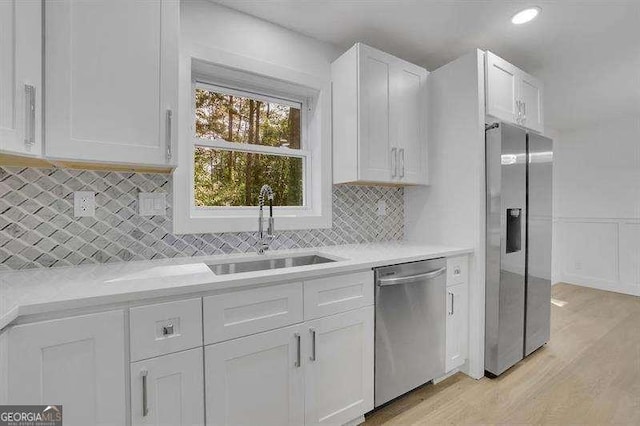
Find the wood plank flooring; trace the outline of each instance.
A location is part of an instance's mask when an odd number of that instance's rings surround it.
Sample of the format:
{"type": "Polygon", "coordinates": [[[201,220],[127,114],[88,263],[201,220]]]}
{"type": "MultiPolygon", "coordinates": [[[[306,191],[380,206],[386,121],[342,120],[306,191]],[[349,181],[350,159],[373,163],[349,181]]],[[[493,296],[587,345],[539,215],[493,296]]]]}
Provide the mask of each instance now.
{"type": "Polygon", "coordinates": [[[551,339],[549,343],[496,379],[483,378],[477,381],[459,373],[436,385],[426,385],[368,415],[365,425],[478,424],[554,424],[558,425],[579,424],[619,424],[640,425],[640,298],[565,284],[558,284],[552,287],[551,339]]]}

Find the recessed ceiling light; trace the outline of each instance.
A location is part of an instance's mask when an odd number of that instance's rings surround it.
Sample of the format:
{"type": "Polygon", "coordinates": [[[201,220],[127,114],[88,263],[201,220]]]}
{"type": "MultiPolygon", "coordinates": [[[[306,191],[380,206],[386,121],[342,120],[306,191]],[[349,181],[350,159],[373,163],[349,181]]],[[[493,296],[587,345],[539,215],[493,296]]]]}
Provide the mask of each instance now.
{"type": "Polygon", "coordinates": [[[532,20],[537,17],[541,10],[539,7],[532,7],[523,10],[515,14],[512,18],[512,23],[517,25],[526,23],[532,20]]]}

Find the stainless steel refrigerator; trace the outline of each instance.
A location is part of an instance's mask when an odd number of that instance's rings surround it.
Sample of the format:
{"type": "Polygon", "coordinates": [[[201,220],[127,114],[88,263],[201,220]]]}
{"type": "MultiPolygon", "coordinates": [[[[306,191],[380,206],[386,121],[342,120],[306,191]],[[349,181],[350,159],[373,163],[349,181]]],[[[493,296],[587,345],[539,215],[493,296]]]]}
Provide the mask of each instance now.
{"type": "Polygon", "coordinates": [[[552,187],[553,145],[551,140],[518,127],[502,123],[493,123],[486,126],[486,232],[485,369],[490,375],[499,375],[546,343],[550,337],[551,261],[552,241],[552,187]]]}

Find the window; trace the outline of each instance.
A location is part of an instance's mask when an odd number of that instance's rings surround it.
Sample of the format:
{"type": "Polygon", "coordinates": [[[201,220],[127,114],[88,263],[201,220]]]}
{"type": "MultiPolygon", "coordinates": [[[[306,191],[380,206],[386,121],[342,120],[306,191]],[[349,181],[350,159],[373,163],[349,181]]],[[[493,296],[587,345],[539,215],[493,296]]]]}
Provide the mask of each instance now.
{"type": "Polygon", "coordinates": [[[259,190],[264,183],[269,184],[275,192],[274,205],[279,206],[299,207],[304,206],[304,169],[309,152],[302,149],[302,111],[304,103],[268,97],[212,85],[197,85],[194,93],[195,123],[195,136],[198,140],[194,153],[194,201],[196,207],[236,207],[257,205],[259,190]]]}
{"type": "Polygon", "coordinates": [[[178,163],[173,175],[173,227],[176,234],[251,231],[258,230],[258,197],[261,186],[266,183],[273,188],[275,195],[273,212],[276,232],[285,230],[331,228],[331,169],[330,82],[329,75],[311,74],[214,49],[198,51],[199,59],[187,56],[181,57],[181,81],[178,128],[178,163]]]}

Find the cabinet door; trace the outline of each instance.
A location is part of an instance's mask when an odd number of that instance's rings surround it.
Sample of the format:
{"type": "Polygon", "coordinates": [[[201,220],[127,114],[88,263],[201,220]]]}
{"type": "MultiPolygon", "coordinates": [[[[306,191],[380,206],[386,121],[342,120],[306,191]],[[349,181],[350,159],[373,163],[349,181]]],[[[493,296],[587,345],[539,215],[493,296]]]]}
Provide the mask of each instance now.
{"type": "Polygon", "coordinates": [[[392,182],[394,175],[392,168],[396,168],[395,160],[396,148],[393,153],[389,138],[390,84],[392,57],[384,53],[360,44],[359,57],[359,120],[360,124],[359,139],[359,180],[373,182],[392,182]]]}
{"type": "Polygon", "coordinates": [[[344,424],[373,409],[374,371],[374,308],[370,306],[364,308],[308,322],[305,334],[307,338],[306,350],[305,389],[306,424],[344,424]]]}
{"type": "Polygon", "coordinates": [[[175,114],[177,99],[177,45],[179,25],[179,5],[177,0],[136,1],[122,0],[79,1],[75,0],[45,0],[46,88],[46,155],[53,158],[146,165],[162,165],[168,163],[170,144],[176,137],[175,114]]]}
{"type": "Polygon", "coordinates": [[[9,153],[41,156],[41,101],[42,97],[41,72],[42,38],[41,3],[37,1],[11,0],[2,0],[0,4],[0,151],[9,153]]]}
{"type": "Polygon", "coordinates": [[[447,302],[446,339],[446,371],[448,372],[463,365],[467,357],[468,337],[468,314],[467,283],[457,285],[447,288],[447,302]]]}
{"type": "Polygon", "coordinates": [[[486,98],[486,113],[498,119],[512,123],[516,123],[518,114],[517,101],[519,98],[520,85],[519,80],[521,71],[516,67],[508,62],[488,51],[486,57],[486,69],[487,73],[486,78],[487,83],[486,98]]]}
{"type": "Polygon", "coordinates": [[[397,180],[402,183],[411,184],[426,184],[426,168],[427,164],[426,151],[426,129],[425,124],[427,120],[425,104],[426,98],[425,94],[427,73],[425,69],[403,61],[397,60],[393,70],[391,98],[391,145],[398,148],[398,167],[397,180]]]}
{"type": "Polygon", "coordinates": [[[523,120],[524,126],[539,132],[543,132],[544,128],[543,124],[542,85],[540,81],[533,77],[525,73],[521,73],[520,84],[520,99],[523,103],[523,120]]]}
{"type": "Polygon", "coordinates": [[[125,401],[125,358],[124,315],[121,310],[101,313],[16,326],[9,330],[8,352],[9,362],[8,376],[9,404],[62,404],[64,409],[64,425],[87,425],[126,424],[125,401]]]}
{"type": "Polygon", "coordinates": [[[304,423],[304,379],[302,363],[300,326],[293,326],[212,345],[205,347],[206,418],[208,425],[232,425],[237,426],[248,425],[300,425],[304,423]]]}
{"type": "Polygon", "coordinates": [[[131,395],[132,425],[165,425],[169,426],[190,425],[204,425],[203,351],[201,347],[185,351],[137,362],[131,364],[131,395]]]}

